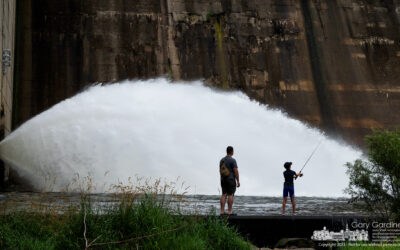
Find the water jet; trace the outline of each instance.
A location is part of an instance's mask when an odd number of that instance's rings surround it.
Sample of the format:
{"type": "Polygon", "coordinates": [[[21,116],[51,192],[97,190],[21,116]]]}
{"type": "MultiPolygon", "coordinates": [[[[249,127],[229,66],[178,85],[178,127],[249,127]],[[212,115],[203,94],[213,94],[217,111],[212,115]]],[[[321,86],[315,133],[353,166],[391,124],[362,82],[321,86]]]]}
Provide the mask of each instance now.
{"type": "Polygon", "coordinates": [[[172,83],[165,79],[160,78],[151,80],[125,81],[114,84],[93,86],[71,98],[65,100],[26,122],[3,140],[0,144],[0,157],[13,167],[22,177],[30,180],[35,188],[47,191],[60,191],[71,182],[75,175],[84,176],[90,175],[97,186],[96,192],[103,192],[104,183],[110,184],[127,181],[127,177],[135,175],[173,180],[180,176],[186,185],[190,186],[189,194],[219,194],[218,161],[224,156],[226,145],[233,145],[241,176],[242,187],[238,190],[238,195],[247,195],[280,196],[283,180],[282,174],[284,161],[293,161],[293,170],[299,170],[305,159],[319,141],[325,140],[309,164],[314,167],[297,184],[297,195],[314,196],[343,196],[342,191],[348,183],[343,164],[360,157],[361,152],[327,137],[323,133],[287,116],[279,110],[275,110],[250,99],[243,93],[236,91],[220,91],[204,86],[201,81],[172,83]]]}

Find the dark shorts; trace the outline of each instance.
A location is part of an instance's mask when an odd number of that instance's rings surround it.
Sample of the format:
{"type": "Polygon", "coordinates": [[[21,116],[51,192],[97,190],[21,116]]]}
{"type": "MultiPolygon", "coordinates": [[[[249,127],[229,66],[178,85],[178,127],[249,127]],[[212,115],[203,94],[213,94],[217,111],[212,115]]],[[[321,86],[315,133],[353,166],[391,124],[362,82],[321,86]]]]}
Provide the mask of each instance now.
{"type": "Polygon", "coordinates": [[[289,194],[292,199],[294,196],[294,187],[288,187],[284,186],[283,193],[283,197],[288,197],[289,194]]]}
{"type": "Polygon", "coordinates": [[[234,195],[234,194],[236,190],[236,184],[234,180],[229,178],[227,179],[223,179],[221,180],[222,194],[234,195]]]}

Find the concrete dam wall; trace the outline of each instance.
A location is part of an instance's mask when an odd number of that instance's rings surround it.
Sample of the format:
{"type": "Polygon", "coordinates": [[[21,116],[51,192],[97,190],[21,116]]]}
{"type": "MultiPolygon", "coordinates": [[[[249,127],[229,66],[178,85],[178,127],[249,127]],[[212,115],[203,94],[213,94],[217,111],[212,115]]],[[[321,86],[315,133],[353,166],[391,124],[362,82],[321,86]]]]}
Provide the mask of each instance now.
{"type": "Polygon", "coordinates": [[[14,94],[14,128],[40,112],[78,92],[93,82],[111,82],[126,79],[166,76],[174,80],[204,79],[210,86],[242,90],[257,101],[281,108],[292,116],[340,137],[351,143],[363,146],[363,136],[371,132],[371,128],[391,128],[400,123],[400,0],[371,1],[367,0],[171,0],[84,0],[22,0],[17,2],[17,58],[14,94]]]}
{"type": "MultiPolygon", "coordinates": [[[[0,41],[1,64],[0,76],[0,141],[12,131],[12,117],[13,95],[14,62],[15,56],[14,57],[15,34],[16,6],[16,0],[2,0],[0,3],[0,35],[1,33],[0,41]]],[[[3,184],[8,182],[9,172],[9,167],[0,160],[0,191],[3,184]]]]}

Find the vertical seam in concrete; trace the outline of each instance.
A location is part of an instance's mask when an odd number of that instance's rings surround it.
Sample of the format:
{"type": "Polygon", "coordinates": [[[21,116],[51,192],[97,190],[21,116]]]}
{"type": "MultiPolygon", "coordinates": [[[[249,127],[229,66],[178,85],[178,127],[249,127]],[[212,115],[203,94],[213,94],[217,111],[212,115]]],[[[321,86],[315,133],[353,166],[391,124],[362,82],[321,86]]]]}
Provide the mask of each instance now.
{"type": "Polygon", "coordinates": [[[17,103],[19,107],[23,102],[23,108],[18,110],[17,119],[18,125],[31,117],[34,112],[35,107],[32,102],[31,92],[32,90],[32,65],[33,61],[32,46],[32,0],[21,0],[20,9],[18,14],[21,21],[19,33],[21,35],[21,39],[22,43],[20,47],[19,56],[19,65],[22,65],[22,69],[18,71],[20,78],[18,81],[18,97],[16,101],[20,100],[22,101],[17,103]]]}
{"type": "Polygon", "coordinates": [[[12,92],[13,90],[12,112],[12,118],[11,130],[15,129],[18,123],[18,101],[17,103],[18,97],[18,87],[20,79],[19,70],[20,66],[19,62],[20,60],[19,55],[20,47],[20,43],[21,21],[20,15],[21,11],[21,1],[16,1],[15,16],[15,30],[14,37],[15,35],[14,54],[14,72],[13,87],[12,92]]]}
{"type": "Polygon", "coordinates": [[[330,98],[326,86],[326,82],[325,77],[323,73],[323,64],[320,58],[320,54],[318,46],[311,13],[310,7],[309,0],[301,0],[301,5],[304,21],[307,45],[310,59],[311,68],[315,90],[316,90],[317,97],[320,108],[322,122],[322,126],[326,128],[330,132],[335,132],[335,126],[332,114],[333,113],[330,104],[329,106],[330,98]]]}
{"type": "MultiPolygon", "coordinates": [[[[162,75],[165,74],[165,65],[167,65],[167,59],[166,48],[165,39],[166,41],[165,28],[167,27],[166,22],[166,5],[165,0],[160,0],[160,13],[157,18],[158,25],[158,29],[157,33],[158,37],[158,48],[159,46],[157,53],[158,53],[157,58],[157,67],[158,75],[162,75]]],[[[172,77],[172,73],[168,77],[172,77]]]]}
{"type": "Polygon", "coordinates": [[[173,33],[174,31],[174,22],[172,14],[173,9],[171,5],[171,0],[166,0],[167,2],[165,10],[166,11],[166,15],[168,22],[168,27],[167,31],[168,36],[167,43],[168,54],[168,58],[171,63],[171,66],[172,76],[174,80],[180,80],[181,78],[179,55],[178,51],[175,45],[173,33]]]}
{"type": "Polygon", "coordinates": [[[226,64],[224,56],[223,45],[223,38],[221,24],[222,23],[221,19],[217,18],[216,22],[215,20],[215,25],[217,46],[218,64],[219,64],[222,84],[222,88],[225,89],[229,88],[228,87],[227,76],[226,64]]]}

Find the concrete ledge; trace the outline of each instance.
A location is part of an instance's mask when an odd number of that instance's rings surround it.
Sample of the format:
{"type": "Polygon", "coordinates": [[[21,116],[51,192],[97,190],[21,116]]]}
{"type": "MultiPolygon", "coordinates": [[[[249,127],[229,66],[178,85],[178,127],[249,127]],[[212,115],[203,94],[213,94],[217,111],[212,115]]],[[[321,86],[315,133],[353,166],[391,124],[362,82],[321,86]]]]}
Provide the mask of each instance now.
{"type": "Polygon", "coordinates": [[[258,247],[274,247],[279,240],[283,238],[304,238],[311,239],[314,230],[322,230],[325,226],[328,230],[335,231],[345,230],[347,224],[352,231],[351,222],[364,222],[371,221],[373,218],[365,216],[297,216],[286,215],[288,216],[233,216],[228,219],[230,225],[234,226],[238,229],[239,233],[245,237],[258,247]]]}

